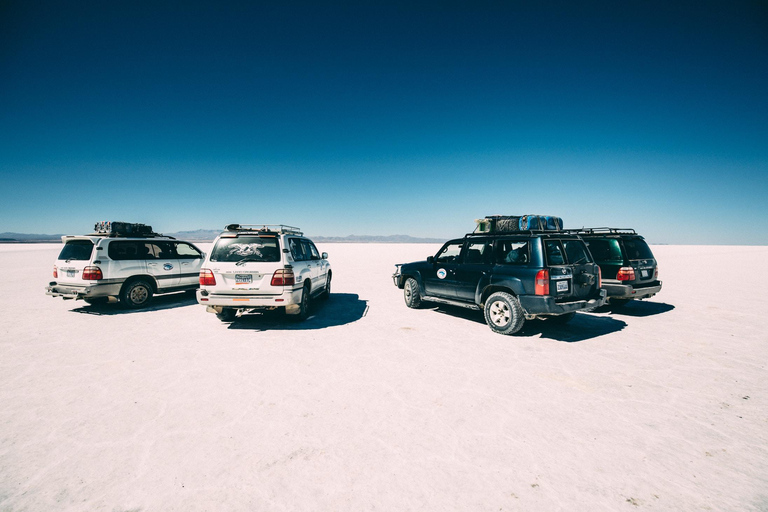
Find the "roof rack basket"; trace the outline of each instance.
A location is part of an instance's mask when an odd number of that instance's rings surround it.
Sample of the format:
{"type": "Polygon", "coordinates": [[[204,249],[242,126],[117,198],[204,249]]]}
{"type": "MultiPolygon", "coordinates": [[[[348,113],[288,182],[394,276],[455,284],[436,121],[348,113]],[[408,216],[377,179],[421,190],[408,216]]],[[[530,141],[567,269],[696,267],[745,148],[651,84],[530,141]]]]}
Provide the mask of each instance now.
{"type": "Polygon", "coordinates": [[[624,234],[635,235],[637,234],[635,230],[631,228],[615,228],[605,227],[587,228],[581,227],[583,228],[567,229],[563,231],[575,234],[624,234]]]}
{"type": "Polygon", "coordinates": [[[120,237],[141,238],[151,238],[160,237],[173,239],[174,238],[154,232],[152,226],[147,225],[140,223],[131,223],[120,221],[101,221],[94,224],[94,235],[104,236],[112,238],[120,237]]]}
{"type": "Polygon", "coordinates": [[[300,236],[304,236],[299,227],[291,226],[280,224],[229,224],[224,228],[228,231],[240,231],[263,232],[273,232],[281,234],[291,234],[300,236]]]}

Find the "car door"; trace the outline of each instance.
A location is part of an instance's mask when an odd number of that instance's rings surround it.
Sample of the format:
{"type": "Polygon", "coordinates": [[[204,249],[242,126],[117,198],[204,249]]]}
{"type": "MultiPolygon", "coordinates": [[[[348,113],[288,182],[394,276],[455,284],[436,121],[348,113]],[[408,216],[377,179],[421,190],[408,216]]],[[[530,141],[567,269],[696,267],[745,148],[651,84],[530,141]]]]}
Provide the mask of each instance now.
{"type": "Polygon", "coordinates": [[[456,273],[464,241],[459,239],[458,241],[450,241],[445,244],[427,266],[422,277],[422,283],[424,286],[424,291],[426,295],[453,299],[457,298],[456,289],[458,283],[456,273]]]}
{"type": "Polygon", "coordinates": [[[175,253],[180,265],[179,286],[193,286],[199,283],[199,272],[204,258],[202,253],[194,246],[186,242],[175,242],[175,253]]]}
{"type": "Polygon", "coordinates": [[[475,294],[479,282],[491,271],[493,247],[489,239],[471,239],[466,242],[459,264],[456,267],[456,293],[459,300],[470,302],[475,302],[475,294]]]}
{"type": "Polygon", "coordinates": [[[179,260],[175,255],[175,249],[171,241],[164,241],[148,240],[139,245],[145,254],[148,273],[155,277],[159,289],[171,288],[179,286],[180,278],[180,264],[179,260]]]}
{"type": "Polygon", "coordinates": [[[322,267],[321,262],[322,260],[318,251],[312,242],[308,240],[302,240],[302,244],[304,245],[306,254],[308,255],[309,259],[307,263],[310,273],[313,294],[325,284],[321,280],[322,267]]]}

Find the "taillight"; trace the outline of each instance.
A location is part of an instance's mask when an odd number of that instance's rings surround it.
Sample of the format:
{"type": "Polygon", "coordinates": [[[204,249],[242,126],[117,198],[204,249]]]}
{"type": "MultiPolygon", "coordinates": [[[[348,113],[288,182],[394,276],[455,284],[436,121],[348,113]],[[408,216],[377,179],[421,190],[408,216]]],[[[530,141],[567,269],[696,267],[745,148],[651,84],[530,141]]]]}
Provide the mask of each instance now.
{"type": "Polygon", "coordinates": [[[616,279],[620,281],[631,281],[635,280],[635,275],[634,268],[630,267],[623,267],[618,271],[616,279]]]}
{"type": "Polygon", "coordinates": [[[655,279],[658,280],[659,274],[659,270],[657,265],[655,268],[655,279]]]}
{"type": "Polygon", "coordinates": [[[207,269],[201,269],[199,276],[199,284],[202,286],[212,286],[216,285],[216,281],[214,276],[211,270],[207,269]]]}
{"type": "Polygon", "coordinates": [[[289,268],[280,269],[276,270],[273,275],[271,281],[271,286],[287,286],[295,284],[295,276],[292,268],[288,267],[289,268]]]}
{"type": "Polygon", "coordinates": [[[53,270],[53,276],[54,278],[58,278],[58,270],[56,265],[54,265],[53,270]]]}
{"type": "Polygon", "coordinates": [[[535,279],[535,295],[549,295],[549,270],[544,269],[537,272],[535,279]]]}
{"type": "Polygon", "coordinates": [[[103,275],[101,269],[96,266],[86,266],[83,271],[82,278],[84,280],[99,280],[103,279],[103,275]]]}

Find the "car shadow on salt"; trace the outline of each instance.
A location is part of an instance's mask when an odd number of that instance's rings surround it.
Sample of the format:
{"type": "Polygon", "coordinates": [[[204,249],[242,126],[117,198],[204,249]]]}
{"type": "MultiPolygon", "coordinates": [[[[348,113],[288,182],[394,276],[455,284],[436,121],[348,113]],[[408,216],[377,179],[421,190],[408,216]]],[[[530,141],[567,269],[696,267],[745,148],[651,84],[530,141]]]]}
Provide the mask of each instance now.
{"type": "Polygon", "coordinates": [[[76,313],[103,316],[130,314],[139,314],[143,312],[165,310],[195,305],[199,307],[195,295],[190,292],[180,292],[154,296],[148,306],[140,309],[129,309],[122,307],[120,303],[112,304],[85,304],[69,311],[76,313]]]}
{"type": "Polygon", "coordinates": [[[327,300],[312,300],[309,316],[304,322],[298,322],[286,315],[276,312],[254,313],[247,313],[235,319],[227,328],[231,329],[240,329],[261,331],[272,330],[313,330],[349,324],[361,319],[368,313],[368,301],[360,299],[357,294],[341,293],[332,293],[327,300]]]}
{"type": "Polygon", "coordinates": [[[610,304],[602,309],[598,310],[599,312],[608,311],[612,314],[635,317],[644,317],[656,315],[668,312],[676,308],[670,304],[657,302],[634,300],[620,307],[611,307],[610,304]]]}
{"type": "MultiPolygon", "coordinates": [[[[543,338],[566,342],[578,342],[583,341],[623,330],[627,324],[623,321],[605,316],[594,315],[587,313],[577,313],[572,320],[565,324],[561,324],[551,321],[538,319],[526,321],[522,329],[509,337],[531,337],[539,335],[543,338]]],[[[486,325],[483,312],[459,307],[440,305],[432,309],[436,312],[465,319],[480,324],[486,325]]]]}

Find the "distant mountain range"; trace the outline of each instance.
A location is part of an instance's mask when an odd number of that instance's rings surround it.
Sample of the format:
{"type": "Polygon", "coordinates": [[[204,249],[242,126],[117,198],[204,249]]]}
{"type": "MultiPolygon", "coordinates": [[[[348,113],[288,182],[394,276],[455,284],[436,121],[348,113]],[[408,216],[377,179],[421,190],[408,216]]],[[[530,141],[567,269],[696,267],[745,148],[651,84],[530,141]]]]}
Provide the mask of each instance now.
{"type": "MultiPolygon", "coordinates": [[[[443,243],[444,239],[414,237],[407,235],[349,235],[344,237],[334,236],[308,236],[314,241],[320,243],[443,243]]],[[[0,234],[0,243],[57,243],[61,241],[62,234],[33,234],[6,232],[0,234]]],[[[199,229],[190,231],[183,231],[165,234],[179,239],[200,242],[210,242],[221,233],[221,230],[209,230],[199,229]]]]}

